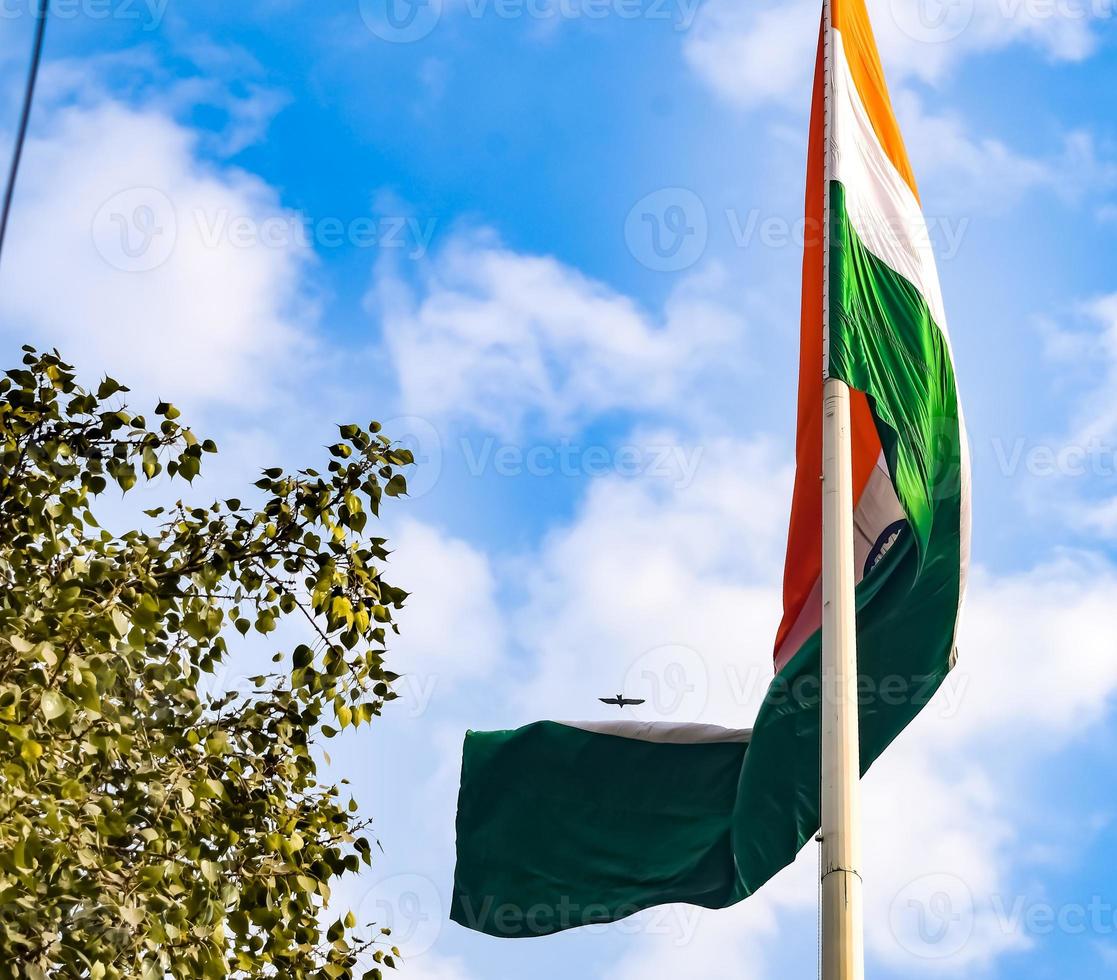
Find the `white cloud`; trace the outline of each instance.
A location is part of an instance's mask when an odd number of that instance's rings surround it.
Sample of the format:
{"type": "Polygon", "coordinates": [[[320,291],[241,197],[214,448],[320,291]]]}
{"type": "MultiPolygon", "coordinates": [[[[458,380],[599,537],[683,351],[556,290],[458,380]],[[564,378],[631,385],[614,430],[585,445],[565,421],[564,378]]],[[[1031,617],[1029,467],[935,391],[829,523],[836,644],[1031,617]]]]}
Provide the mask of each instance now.
{"type": "Polygon", "coordinates": [[[1117,663],[1111,630],[1103,626],[1117,603],[1117,571],[1109,561],[1095,554],[1069,552],[1023,572],[996,576],[979,569],[972,578],[963,631],[959,639],[961,656],[954,681],[960,705],[957,716],[942,726],[939,737],[961,742],[989,733],[1006,733],[1025,723],[1028,741],[1040,737],[1045,751],[1055,750],[1102,719],[1117,690],[1117,663]]]}
{"type": "Polygon", "coordinates": [[[718,723],[733,727],[749,726],[772,674],[770,642],[778,616],[778,585],[791,473],[786,463],[764,445],[725,439],[706,442],[693,483],[683,486],[647,480],[606,479],[594,482],[575,522],[548,537],[539,553],[524,562],[522,577],[530,598],[516,614],[517,639],[532,655],[538,673],[517,692],[522,717],[565,717],[608,712],[595,699],[618,692],[648,698],[636,715],[718,723]]]}
{"type": "Polygon", "coordinates": [[[389,267],[381,267],[368,305],[382,316],[385,343],[397,371],[403,411],[426,417],[454,417],[512,436],[531,418],[558,431],[615,410],[686,410],[687,398],[705,372],[718,368],[744,331],[737,316],[709,300],[706,280],[684,282],[670,295],[661,318],[653,318],[629,298],[550,257],[520,254],[503,247],[490,232],[456,236],[420,269],[420,296],[389,267]]]}
{"type": "Polygon", "coordinates": [[[1041,0],[922,0],[869,0],[870,11],[886,71],[899,77],[911,76],[935,83],[955,70],[964,60],[982,52],[1000,50],[1016,44],[1029,46],[1053,61],[1078,62],[1090,56],[1098,46],[1097,23],[1112,14],[1103,3],[1073,0],[1052,3],[1041,0]]]}
{"type": "MultiPolygon", "coordinates": [[[[906,975],[927,973],[969,976],[1001,954],[1027,946],[1027,938],[1001,921],[997,897],[1012,892],[1017,834],[998,774],[967,758],[964,750],[957,756],[943,753],[940,736],[950,723],[917,723],[914,730],[902,736],[884,754],[863,782],[863,823],[866,941],[869,952],[906,975]]],[[[926,709],[933,719],[939,700],[926,709]]]]}
{"type": "Polygon", "coordinates": [[[1095,941],[1094,947],[1099,957],[1109,972],[1117,973],[1117,947],[1110,943],[1102,941],[1095,941]]]}
{"type": "MultiPolygon", "coordinates": [[[[1031,506],[1047,515],[1056,515],[1064,525],[1088,535],[1091,541],[1097,535],[1110,539],[1117,536],[1117,498],[1112,491],[1112,481],[1117,472],[1117,401],[1113,393],[1117,384],[1117,292],[1080,304],[1074,312],[1075,328],[1044,320],[1040,322],[1044,358],[1054,370],[1054,377],[1074,392],[1068,400],[1068,417],[1062,431],[1050,432],[1042,441],[1021,448],[1032,479],[1025,489],[1031,506]]],[[[1005,453],[1003,463],[1017,462],[1015,446],[1005,453]]]]}
{"type": "Polygon", "coordinates": [[[505,627],[496,604],[496,580],[487,557],[463,541],[413,519],[405,518],[391,530],[391,555],[386,576],[392,584],[411,593],[396,619],[402,633],[391,642],[393,670],[405,674],[420,672],[448,684],[491,671],[505,651],[505,627]]]}
{"type": "Polygon", "coordinates": [[[1061,508],[1063,518],[1069,525],[1078,529],[1096,533],[1108,539],[1117,538],[1117,497],[1110,496],[1099,500],[1084,500],[1080,498],[1067,502],[1067,505],[1061,508]]]}
{"type": "Polygon", "coordinates": [[[963,210],[996,211],[1009,206],[1030,190],[1056,184],[1059,174],[1054,164],[1020,155],[996,138],[976,136],[959,115],[950,111],[928,112],[922,99],[909,89],[895,92],[896,111],[925,201],[933,197],[936,207],[952,212],[963,210]]]}
{"type": "Polygon", "coordinates": [[[1100,153],[1090,132],[1075,131],[1065,134],[1060,149],[1042,158],[1023,156],[995,137],[976,135],[961,116],[949,110],[929,112],[923,99],[908,88],[894,91],[895,110],[926,202],[932,198],[937,209],[953,212],[977,211],[994,212],[1006,209],[1032,190],[1043,189],[1071,202],[1111,187],[1117,178],[1117,168],[1100,153]]]}
{"type": "Polygon", "coordinates": [[[1117,435],[1117,399],[1113,398],[1117,378],[1117,292],[1096,298],[1082,305],[1079,310],[1089,327],[1085,332],[1054,331],[1054,339],[1070,346],[1066,349],[1082,363],[1092,368],[1092,379],[1079,396],[1078,415],[1074,427],[1074,439],[1082,444],[1092,436],[1110,441],[1117,435]]]}
{"type": "Polygon", "coordinates": [[[253,405],[273,393],[296,358],[309,355],[315,314],[303,287],[309,251],[281,243],[273,246],[251,236],[266,233],[270,222],[281,228],[291,218],[268,185],[242,170],[211,167],[197,158],[194,133],[162,114],[107,102],[96,107],[61,109],[27,149],[0,282],[0,314],[11,339],[55,346],[86,372],[109,371],[143,395],[159,395],[192,404],[214,402],[253,405]]]}
{"type": "MultiPolygon", "coordinates": [[[[1073,0],[1057,3],[1030,0],[871,0],[869,7],[886,72],[894,84],[914,77],[931,83],[943,79],[965,59],[977,53],[1025,43],[1055,61],[1079,61],[1091,55],[1098,45],[1095,22],[1113,14],[1105,3],[1073,0]]],[[[742,107],[771,102],[807,106],[819,26],[819,5],[808,0],[743,5],[727,0],[712,0],[702,6],[698,19],[684,41],[684,54],[693,71],[718,95],[742,107]]]]}
{"type": "Polygon", "coordinates": [[[739,106],[750,107],[768,102],[790,102],[804,107],[809,105],[810,85],[818,40],[819,4],[809,1],[765,5],[741,4],[718,0],[709,0],[701,9],[695,24],[684,43],[684,55],[691,68],[718,95],[739,106]]]}
{"type": "Polygon", "coordinates": [[[215,156],[231,156],[263,139],[273,118],[291,101],[288,94],[265,83],[267,75],[258,61],[244,49],[189,37],[181,39],[173,72],[152,48],[140,46],[69,57],[52,57],[43,66],[36,92],[36,117],[72,106],[90,110],[112,101],[180,120],[189,120],[204,108],[209,125],[191,131],[194,141],[215,156]]]}
{"type": "MultiPolygon", "coordinates": [[[[768,883],[761,892],[733,908],[711,911],[688,906],[672,906],[661,911],[669,916],[665,923],[649,917],[643,920],[650,925],[654,920],[661,927],[657,932],[641,936],[641,941],[609,971],[610,980],[645,980],[649,977],[695,977],[704,980],[758,980],[790,974],[779,966],[786,955],[776,941],[788,917],[798,913],[799,927],[810,930],[814,917],[807,912],[814,904],[816,888],[814,863],[806,852],[803,858],[768,883]]],[[[809,940],[796,944],[793,952],[799,955],[804,945],[814,946],[809,940]]]]}

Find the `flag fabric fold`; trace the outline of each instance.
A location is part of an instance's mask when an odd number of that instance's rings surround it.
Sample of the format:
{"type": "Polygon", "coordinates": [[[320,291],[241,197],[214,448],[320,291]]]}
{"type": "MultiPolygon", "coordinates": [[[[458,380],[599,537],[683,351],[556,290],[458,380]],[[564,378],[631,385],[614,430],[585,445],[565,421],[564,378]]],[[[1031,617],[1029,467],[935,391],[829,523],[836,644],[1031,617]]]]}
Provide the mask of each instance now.
{"type": "Polygon", "coordinates": [[[821,484],[823,380],[836,377],[850,385],[861,769],[863,773],[930,700],[952,667],[969,554],[969,453],[936,266],[914,179],[890,101],[864,0],[831,0],[829,31],[824,18],[815,71],[808,150],[795,480],[783,588],[784,613],[775,643],[775,675],[747,740],[721,740],[706,726],[675,726],[674,741],[650,728],[601,731],[547,721],[512,732],[472,733],[467,737],[458,818],[458,860],[452,918],[492,935],[526,936],[615,919],[666,901],[721,908],[747,897],[789,863],[820,826],[820,761],[822,509],[821,484]]]}
{"type": "Polygon", "coordinates": [[[582,723],[543,721],[513,731],[471,732],[466,736],[457,824],[458,856],[450,918],[474,930],[506,938],[539,936],[581,925],[612,921],[663,902],[684,902],[716,909],[732,901],[736,886],[731,847],[732,817],[749,733],[702,725],[642,724],[638,722],[582,723]]]}

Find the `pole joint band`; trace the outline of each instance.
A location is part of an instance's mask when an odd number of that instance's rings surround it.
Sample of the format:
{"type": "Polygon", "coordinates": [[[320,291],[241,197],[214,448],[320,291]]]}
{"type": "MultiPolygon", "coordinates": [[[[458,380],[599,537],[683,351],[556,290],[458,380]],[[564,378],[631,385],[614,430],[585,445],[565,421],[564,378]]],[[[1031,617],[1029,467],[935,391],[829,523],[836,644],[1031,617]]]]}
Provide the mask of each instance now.
{"type": "Polygon", "coordinates": [[[860,881],[862,877],[859,871],[851,868],[835,867],[824,872],[820,880],[824,880],[830,875],[836,873],[843,873],[855,875],[860,881]]]}

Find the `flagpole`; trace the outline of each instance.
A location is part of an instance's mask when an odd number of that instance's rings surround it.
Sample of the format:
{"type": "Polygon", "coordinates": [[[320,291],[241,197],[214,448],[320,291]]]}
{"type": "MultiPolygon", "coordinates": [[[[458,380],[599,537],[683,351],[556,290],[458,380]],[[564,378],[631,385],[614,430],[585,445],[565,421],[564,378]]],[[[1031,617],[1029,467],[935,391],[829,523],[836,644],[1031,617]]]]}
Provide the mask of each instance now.
{"type": "Polygon", "coordinates": [[[833,33],[832,0],[823,0],[824,122],[823,385],[823,535],[821,701],[821,828],[822,980],[864,980],[863,901],[861,871],[861,824],[853,522],[853,503],[849,389],[843,381],[829,376],[830,185],[832,152],[833,33]]]}

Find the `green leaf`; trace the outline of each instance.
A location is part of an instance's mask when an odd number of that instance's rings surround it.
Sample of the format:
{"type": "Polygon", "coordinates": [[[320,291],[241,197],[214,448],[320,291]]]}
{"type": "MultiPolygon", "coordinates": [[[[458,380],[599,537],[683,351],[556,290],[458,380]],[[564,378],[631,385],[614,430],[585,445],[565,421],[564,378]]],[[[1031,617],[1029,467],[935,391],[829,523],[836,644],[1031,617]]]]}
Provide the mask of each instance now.
{"type": "Polygon", "coordinates": [[[48,720],[53,720],[62,716],[67,713],[67,707],[66,700],[57,691],[49,690],[42,694],[41,706],[43,713],[48,720]]]}
{"type": "Polygon", "coordinates": [[[122,390],[121,385],[113,379],[106,376],[102,381],[99,386],[96,393],[98,399],[103,400],[109,398],[113,395],[122,390]]]}
{"type": "Polygon", "coordinates": [[[143,469],[145,476],[149,479],[155,476],[160,469],[160,465],[157,457],[154,451],[149,447],[143,449],[143,469]]]}

